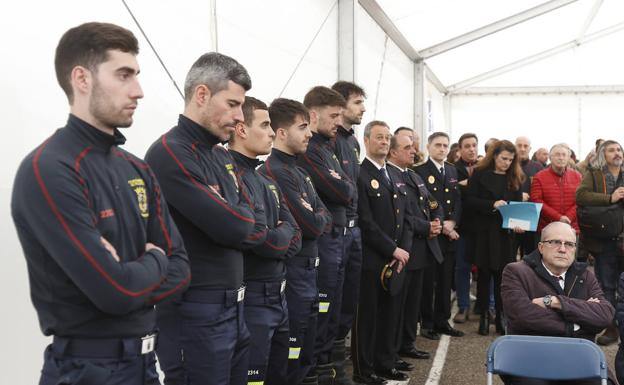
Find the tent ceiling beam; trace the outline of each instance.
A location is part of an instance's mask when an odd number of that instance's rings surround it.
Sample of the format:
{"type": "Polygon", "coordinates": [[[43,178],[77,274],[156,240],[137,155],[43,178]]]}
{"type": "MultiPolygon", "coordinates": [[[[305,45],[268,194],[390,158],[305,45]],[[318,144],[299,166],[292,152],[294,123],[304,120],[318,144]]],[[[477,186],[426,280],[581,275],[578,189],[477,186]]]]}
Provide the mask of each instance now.
{"type": "Polygon", "coordinates": [[[581,40],[585,35],[591,25],[591,24],[595,18],[599,10],[602,5],[604,0],[595,0],[595,2],[588,15],[577,37],[577,40],[581,40]]]}
{"type": "Polygon", "coordinates": [[[572,85],[568,86],[540,86],[518,87],[471,87],[452,94],[455,96],[480,95],[522,94],[526,95],[547,94],[619,94],[624,93],[624,85],[587,85],[583,86],[577,85],[572,85]]]}
{"type": "Polygon", "coordinates": [[[454,84],[446,87],[450,93],[455,93],[460,90],[489,79],[525,66],[529,64],[537,62],[589,42],[609,35],[624,29],[624,22],[621,22],[586,36],[579,40],[574,40],[554,47],[538,53],[510,63],[454,84]]]}
{"type": "Polygon", "coordinates": [[[359,0],[359,3],[362,7],[380,27],[386,34],[405,54],[408,57],[413,61],[417,61],[422,59],[417,52],[384,11],[377,1],[373,0],[359,0]]]}
{"type": "Polygon", "coordinates": [[[425,59],[435,56],[498,32],[560,8],[575,2],[579,0],[552,0],[532,8],[482,27],[419,51],[418,55],[425,59]]]}

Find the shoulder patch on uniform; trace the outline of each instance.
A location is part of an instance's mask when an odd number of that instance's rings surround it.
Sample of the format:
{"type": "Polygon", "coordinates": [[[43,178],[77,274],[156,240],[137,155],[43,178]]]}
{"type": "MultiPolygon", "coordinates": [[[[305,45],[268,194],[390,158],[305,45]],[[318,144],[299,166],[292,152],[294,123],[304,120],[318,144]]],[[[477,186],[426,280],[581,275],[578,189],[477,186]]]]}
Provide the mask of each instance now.
{"type": "Polygon", "coordinates": [[[134,179],[128,180],[128,184],[133,190],[137,196],[137,199],[140,212],[140,215],[145,218],[149,217],[148,204],[147,192],[144,180],[140,178],[136,178],[134,179]]]}

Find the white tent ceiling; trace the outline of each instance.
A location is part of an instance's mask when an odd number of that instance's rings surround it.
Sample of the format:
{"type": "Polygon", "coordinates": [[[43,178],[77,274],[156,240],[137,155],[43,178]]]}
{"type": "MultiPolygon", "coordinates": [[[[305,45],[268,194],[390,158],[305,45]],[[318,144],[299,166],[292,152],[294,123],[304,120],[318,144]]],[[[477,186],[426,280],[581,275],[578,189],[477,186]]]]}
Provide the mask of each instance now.
{"type": "Polygon", "coordinates": [[[415,1],[377,0],[378,4],[393,24],[418,54],[426,57],[425,62],[443,84],[453,91],[454,85],[465,86],[582,86],[624,84],[624,73],[621,69],[624,62],[624,53],[614,47],[621,47],[624,41],[624,2],[620,0],[579,0],[575,1],[513,0],[473,0],[469,2],[458,0],[435,0],[415,1]],[[547,12],[432,57],[427,57],[428,49],[471,32],[515,16],[527,15],[531,9],[547,12]],[[477,78],[474,84],[461,82],[518,61],[518,65],[507,68],[514,72],[511,76],[499,75],[488,79],[477,78]],[[618,26],[610,33],[601,38],[585,42],[583,38],[592,37],[613,26],[618,26]],[[560,49],[531,62],[522,59],[551,50],[559,45],[560,49]]]}

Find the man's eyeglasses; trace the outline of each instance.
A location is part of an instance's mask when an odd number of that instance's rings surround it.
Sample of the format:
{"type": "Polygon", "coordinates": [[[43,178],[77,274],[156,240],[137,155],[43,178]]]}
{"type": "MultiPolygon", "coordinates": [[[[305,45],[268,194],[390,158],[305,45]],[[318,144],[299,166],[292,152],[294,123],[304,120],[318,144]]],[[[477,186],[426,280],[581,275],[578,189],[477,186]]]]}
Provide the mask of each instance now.
{"type": "Polygon", "coordinates": [[[554,240],[547,240],[541,241],[541,243],[545,243],[551,246],[552,247],[559,248],[563,245],[568,250],[576,248],[577,245],[576,242],[566,241],[560,240],[556,240],[552,239],[554,240]]]}

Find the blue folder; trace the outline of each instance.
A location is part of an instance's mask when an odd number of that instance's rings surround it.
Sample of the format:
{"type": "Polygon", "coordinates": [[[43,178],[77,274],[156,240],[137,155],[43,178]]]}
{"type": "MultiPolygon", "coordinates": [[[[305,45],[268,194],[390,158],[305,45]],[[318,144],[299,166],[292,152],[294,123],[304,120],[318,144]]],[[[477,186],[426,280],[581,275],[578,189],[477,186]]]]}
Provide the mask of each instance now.
{"type": "Polygon", "coordinates": [[[524,202],[509,201],[507,205],[502,206],[498,208],[503,218],[502,225],[503,228],[512,229],[515,227],[519,227],[526,231],[536,231],[539,220],[541,210],[543,205],[542,203],[524,202]]]}

